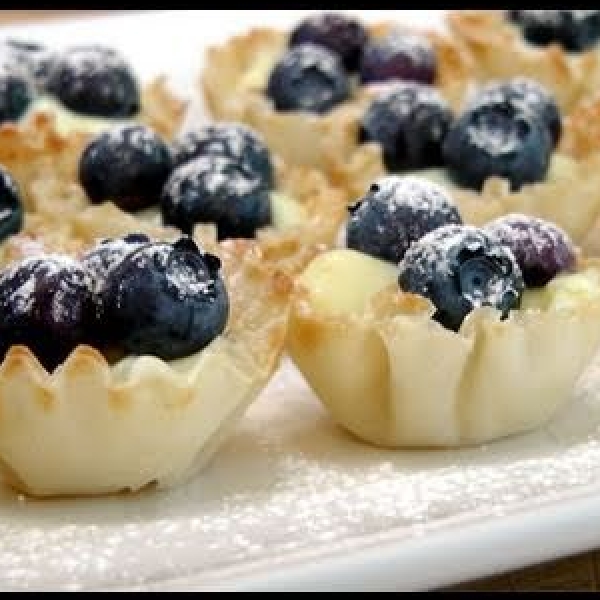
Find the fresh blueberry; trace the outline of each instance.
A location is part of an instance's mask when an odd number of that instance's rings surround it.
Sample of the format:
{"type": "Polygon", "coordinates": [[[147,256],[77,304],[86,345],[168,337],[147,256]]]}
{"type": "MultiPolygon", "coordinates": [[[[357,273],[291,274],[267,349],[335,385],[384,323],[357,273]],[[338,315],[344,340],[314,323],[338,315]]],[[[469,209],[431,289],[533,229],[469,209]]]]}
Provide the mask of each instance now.
{"type": "Polygon", "coordinates": [[[368,83],[386,81],[392,79],[415,81],[431,85],[435,79],[437,64],[434,48],[425,36],[401,31],[395,30],[381,38],[372,40],[365,45],[362,55],[359,70],[361,83],[368,83]]]}
{"type": "Polygon", "coordinates": [[[543,180],[547,172],[553,145],[548,128],[532,111],[524,109],[521,103],[505,98],[488,100],[467,108],[453,123],[442,144],[442,152],[445,163],[454,179],[461,185],[480,190],[487,177],[498,176],[508,180],[513,191],[518,189],[525,184],[543,180]]]}
{"type": "Polygon", "coordinates": [[[427,233],[443,225],[462,222],[458,209],[442,187],[425,179],[412,176],[401,176],[391,175],[379,179],[371,186],[365,197],[350,209],[351,215],[346,225],[346,246],[396,264],[400,262],[411,244],[427,233]]]}
{"type": "Polygon", "coordinates": [[[519,307],[524,287],[521,271],[511,250],[501,243],[499,239],[483,230],[469,225],[446,225],[432,231],[412,244],[399,266],[399,286],[403,291],[418,294],[430,299],[436,309],[433,318],[449,329],[458,331],[465,317],[476,307],[490,306],[500,310],[504,319],[511,310],[519,307]]]}
{"type": "Polygon", "coordinates": [[[182,238],[175,243],[159,242],[145,244],[124,257],[120,264],[110,271],[101,292],[102,323],[110,341],[130,355],[150,354],[168,360],[189,356],[205,347],[225,329],[229,312],[229,301],[227,291],[219,270],[220,262],[217,257],[201,251],[190,238],[182,238]]]}
{"type": "Polygon", "coordinates": [[[42,92],[45,88],[49,73],[54,63],[55,57],[55,53],[39,43],[27,40],[23,40],[14,38],[9,38],[0,43],[0,56],[9,64],[20,70],[21,72],[32,80],[36,89],[42,92]]]}
{"type": "Polygon", "coordinates": [[[30,106],[35,95],[35,91],[29,77],[19,70],[5,62],[0,64],[0,123],[9,122],[16,122],[26,113],[30,106]]]}
{"type": "Polygon", "coordinates": [[[529,43],[539,46],[546,46],[553,43],[559,44],[566,50],[572,52],[581,52],[588,49],[596,44],[600,38],[600,10],[513,10],[508,13],[508,18],[521,27],[524,37],[529,43]]]}
{"type": "Polygon", "coordinates": [[[0,165],[0,243],[11,235],[19,232],[23,225],[24,216],[23,213],[23,204],[19,188],[15,180],[7,170],[0,165]]]}
{"type": "Polygon", "coordinates": [[[90,274],[74,259],[60,255],[49,255],[41,257],[31,257],[10,266],[0,273],[0,356],[4,357],[9,348],[14,345],[26,345],[44,366],[50,371],[62,362],[77,345],[87,342],[95,311],[92,296],[92,286],[90,274]]]}
{"type": "Polygon", "coordinates": [[[125,211],[136,211],[158,203],[160,198],[162,187],[172,171],[172,159],[169,146],[158,134],[148,127],[138,124],[128,124],[115,126],[99,134],[88,143],[80,158],[78,175],[81,184],[92,204],[112,201],[125,211]]]}
{"type": "Polygon", "coordinates": [[[271,71],[268,82],[266,92],[278,111],[303,111],[320,114],[325,113],[348,98],[350,93],[350,86],[347,74],[341,61],[337,55],[323,47],[315,44],[302,44],[288,49],[271,71]]]}
{"type": "Polygon", "coordinates": [[[521,269],[525,283],[528,287],[542,287],[556,275],[562,272],[574,270],[576,262],[576,252],[574,244],[566,232],[552,222],[539,218],[522,214],[514,213],[502,216],[487,224],[484,228],[495,235],[512,250],[521,269]]]}
{"type": "Polygon", "coordinates": [[[351,72],[357,70],[362,50],[368,38],[367,29],[357,20],[341,13],[323,12],[307,17],[292,30],[289,40],[289,45],[294,46],[306,43],[312,43],[323,46],[337,54],[341,59],[346,69],[351,72]]]}
{"type": "Polygon", "coordinates": [[[556,146],[560,138],[562,130],[561,112],[553,95],[545,86],[530,78],[518,76],[508,80],[491,82],[477,92],[471,100],[470,105],[481,103],[506,101],[520,105],[523,110],[530,110],[540,118],[548,128],[553,142],[553,146],[556,146]]]}
{"type": "Polygon", "coordinates": [[[359,138],[361,142],[369,141],[378,142],[382,148],[385,165],[389,171],[398,171],[442,165],[441,144],[453,120],[453,114],[448,104],[436,88],[428,85],[411,82],[398,82],[378,95],[367,108],[360,125],[359,138]]]}
{"type": "Polygon", "coordinates": [[[97,45],[71,47],[57,56],[46,83],[46,89],[63,103],[66,107],[75,112],[87,115],[115,118],[131,117],[140,111],[140,95],[138,83],[131,67],[117,51],[111,48],[97,45]]]}
{"type": "Polygon", "coordinates": [[[172,147],[174,166],[176,167],[204,155],[214,155],[223,156],[243,164],[245,168],[261,179],[268,188],[274,187],[274,170],[269,149],[261,135],[249,127],[240,123],[222,122],[203,125],[197,129],[183,134],[174,140],[172,147]]]}
{"type": "Polygon", "coordinates": [[[259,178],[244,169],[242,164],[222,156],[204,155],[175,169],[164,186],[161,201],[161,209],[164,223],[178,227],[184,233],[191,234],[195,225],[199,223],[216,223],[219,239],[236,237],[253,238],[257,229],[271,223],[270,191],[259,178]]]}

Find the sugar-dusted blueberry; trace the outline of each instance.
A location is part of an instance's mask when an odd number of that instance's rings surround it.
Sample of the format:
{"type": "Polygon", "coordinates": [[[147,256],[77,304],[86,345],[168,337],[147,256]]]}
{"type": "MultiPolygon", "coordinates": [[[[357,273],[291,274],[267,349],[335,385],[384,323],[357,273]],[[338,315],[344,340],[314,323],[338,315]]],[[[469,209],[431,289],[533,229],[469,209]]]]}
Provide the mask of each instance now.
{"type": "Polygon", "coordinates": [[[125,211],[136,211],[158,203],[162,188],[172,169],[172,158],[169,146],[153,129],[140,124],[116,125],[99,134],[91,140],[81,155],[79,165],[79,180],[91,202],[96,203],[112,201],[125,211]]]}
{"type": "Polygon", "coordinates": [[[562,130],[562,122],[561,113],[557,103],[551,91],[536,80],[521,75],[510,79],[502,81],[494,81],[486,85],[474,95],[470,101],[471,106],[480,103],[506,101],[520,105],[523,110],[530,110],[542,120],[549,130],[554,146],[558,143],[562,130]]]}
{"type": "Polygon", "coordinates": [[[175,168],[203,155],[213,155],[224,156],[242,164],[248,170],[261,179],[267,187],[272,187],[274,183],[274,168],[269,149],[262,135],[253,129],[241,123],[231,122],[217,122],[203,125],[180,135],[172,142],[172,151],[175,168]]]}
{"type": "Polygon", "coordinates": [[[403,257],[411,244],[430,231],[444,225],[452,223],[458,224],[462,222],[458,209],[451,198],[441,186],[419,177],[390,175],[379,179],[373,183],[364,198],[350,208],[351,215],[346,224],[346,246],[397,264],[403,257]]]}
{"type": "Polygon", "coordinates": [[[576,263],[576,250],[574,244],[567,233],[557,225],[547,220],[532,216],[516,213],[512,213],[500,217],[486,224],[485,229],[495,235],[512,250],[521,269],[525,283],[528,287],[539,287],[543,286],[559,273],[574,270],[576,263]]]}
{"type": "Polygon", "coordinates": [[[296,25],[289,36],[289,45],[294,46],[306,43],[312,43],[323,46],[339,55],[346,69],[351,72],[357,70],[362,50],[368,38],[368,33],[364,25],[358,20],[342,13],[328,12],[320,12],[306,18],[296,25]]]}
{"type": "Polygon", "coordinates": [[[371,102],[361,120],[359,132],[360,142],[371,141],[381,144],[385,165],[389,171],[398,171],[436,166],[442,164],[441,144],[453,120],[453,113],[447,102],[433,86],[411,82],[397,82],[376,96],[371,102]]]}
{"type": "Polygon", "coordinates": [[[450,330],[458,331],[465,317],[477,307],[490,306],[500,311],[505,318],[510,311],[519,307],[525,286],[519,266],[511,250],[492,234],[470,225],[446,225],[430,232],[411,245],[399,266],[399,286],[404,291],[421,295],[429,299],[435,307],[434,319],[450,330]]]}
{"type": "Polygon", "coordinates": [[[378,82],[396,79],[432,84],[435,80],[437,65],[435,50],[430,42],[424,35],[398,30],[394,30],[383,37],[373,39],[365,45],[361,59],[359,71],[362,83],[378,82]]]}
{"type": "Polygon", "coordinates": [[[0,42],[0,54],[1,60],[18,69],[33,81],[35,88],[39,91],[44,91],[48,76],[55,60],[56,54],[45,46],[35,41],[13,38],[9,38],[0,42]]]}
{"type": "Polygon", "coordinates": [[[0,273],[0,356],[4,357],[9,348],[14,345],[26,345],[47,369],[51,370],[61,363],[77,345],[88,342],[95,311],[92,295],[92,284],[90,274],[75,259],[62,255],[45,255],[25,259],[8,267],[0,273]]]}
{"type": "Polygon", "coordinates": [[[46,90],[60,100],[66,107],[75,112],[83,114],[103,117],[122,118],[136,115],[140,108],[140,93],[138,83],[132,68],[120,53],[114,49],[99,45],[85,45],[68,48],[57,56],[46,81],[46,90]]]}
{"type": "Polygon", "coordinates": [[[29,77],[21,70],[15,68],[6,62],[0,62],[0,123],[9,122],[16,122],[26,113],[30,106],[35,95],[35,91],[29,77]]]}
{"type": "Polygon", "coordinates": [[[302,111],[320,114],[325,113],[348,98],[350,93],[349,79],[342,63],[337,55],[324,47],[308,43],[289,48],[275,65],[269,76],[266,92],[277,111],[302,111]]]}
{"type": "Polygon", "coordinates": [[[17,183],[7,169],[0,165],[0,243],[11,235],[19,232],[23,225],[24,218],[22,197],[17,183]]]}
{"type": "Polygon", "coordinates": [[[553,146],[549,130],[541,120],[529,110],[524,110],[522,103],[504,97],[503,99],[489,99],[469,107],[454,121],[447,134],[442,145],[442,152],[445,163],[454,179],[460,184],[480,191],[487,178],[494,176],[505,178],[509,181],[512,190],[517,190],[525,184],[541,181],[546,175],[553,146]]]}
{"type": "Polygon", "coordinates": [[[186,163],[174,170],[164,187],[161,200],[161,210],[164,223],[178,227],[184,233],[191,234],[195,225],[199,223],[216,223],[219,239],[236,237],[253,238],[257,229],[271,223],[271,207],[269,190],[259,178],[245,169],[242,164],[222,156],[205,155],[186,163]]]}
{"type": "Polygon", "coordinates": [[[125,256],[116,268],[110,271],[101,292],[101,322],[110,342],[132,355],[154,355],[166,360],[171,360],[187,356],[201,350],[224,331],[229,313],[228,293],[220,273],[220,261],[216,256],[202,252],[190,238],[182,238],[175,242],[154,242],[145,244],[125,256]]]}
{"type": "Polygon", "coordinates": [[[560,44],[565,50],[573,52],[581,52],[588,49],[596,44],[600,38],[600,10],[511,10],[508,14],[509,19],[521,27],[524,38],[532,44],[539,46],[546,46],[553,43],[560,44]]]}

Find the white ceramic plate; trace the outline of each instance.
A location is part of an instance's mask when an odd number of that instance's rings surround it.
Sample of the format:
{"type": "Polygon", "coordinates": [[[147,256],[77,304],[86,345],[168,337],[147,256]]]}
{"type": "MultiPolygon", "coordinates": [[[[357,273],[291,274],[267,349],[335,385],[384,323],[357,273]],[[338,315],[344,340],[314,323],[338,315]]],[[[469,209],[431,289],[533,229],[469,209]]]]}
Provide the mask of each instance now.
{"type": "MultiPolygon", "coordinates": [[[[0,590],[426,590],[600,546],[600,401],[594,392],[600,371],[589,370],[571,404],[545,429],[480,447],[452,451],[390,452],[363,445],[334,426],[293,367],[287,361],[208,468],[190,484],[172,491],[103,499],[32,501],[5,491],[0,494],[0,590]]],[[[303,11],[176,11],[68,22],[64,24],[5,28],[4,34],[21,35],[60,45],[94,40],[117,46],[133,60],[143,77],[166,71],[179,91],[188,92],[200,66],[202,47],[254,24],[288,24],[295,21],[303,11]]],[[[421,12],[366,11],[365,18],[396,18],[414,23],[432,23],[440,15],[421,12]]]]}

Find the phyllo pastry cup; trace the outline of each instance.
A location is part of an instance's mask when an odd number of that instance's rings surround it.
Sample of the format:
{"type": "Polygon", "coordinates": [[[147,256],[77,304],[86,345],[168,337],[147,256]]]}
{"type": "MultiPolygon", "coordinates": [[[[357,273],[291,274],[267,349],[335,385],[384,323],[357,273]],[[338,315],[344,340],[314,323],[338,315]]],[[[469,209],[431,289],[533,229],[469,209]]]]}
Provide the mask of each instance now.
{"type": "MultiPolygon", "coordinates": [[[[357,173],[366,180],[371,180],[381,172],[380,159],[377,149],[359,147],[353,127],[363,113],[366,106],[381,84],[355,85],[350,98],[324,114],[319,115],[306,112],[278,112],[265,92],[270,71],[287,46],[289,33],[285,31],[266,27],[256,27],[245,33],[234,36],[222,44],[210,46],[205,53],[204,65],[199,80],[199,86],[209,112],[216,118],[242,121],[257,129],[265,136],[271,148],[291,164],[307,165],[321,169],[336,182],[352,173],[357,173]]],[[[458,102],[463,95],[468,84],[470,64],[468,56],[447,37],[435,31],[418,30],[429,39],[437,56],[436,85],[451,104],[458,102]]],[[[384,22],[365,25],[372,38],[382,37],[393,28],[401,28],[401,23],[384,22]]],[[[416,32],[404,27],[409,32],[416,32]]]]}
{"type": "Polygon", "coordinates": [[[428,447],[453,447],[480,443],[535,429],[550,420],[560,406],[568,402],[576,382],[591,360],[600,341],[600,262],[582,261],[575,274],[557,276],[542,290],[526,291],[521,308],[513,312],[503,321],[498,310],[480,307],[468,315],[458,332],[450,331],[432,319],[433,304],[422,296],[401,292],[396,282],[396,267],[350,250],[335,250],[317,257],[299,278],[293,296],[287,343],[289,354],[335,422],[367,443],[393,448],[428,447]]]}
{"type": "MultiPolygon", "coordinates": [[[[210,246],[222,261],[222,270],[230,301],[230,312],[225,330],[199,352],[183,358],[168,361],[149,355],[129,356],[109,361],[96,347],[78,345],[53,372],[48,372],[26,346],[11,346],[0,367],[0,467],[9,484],[17,490],[33,496],[85,496],[138,490],[150,485],[166,488],[181,483],[197,472],[215,452],[246,408],[259,394],[277,367],[283,346],[288,315],[290,282],[288,278],[265,263],[254,245],[243,240],[210,246]]],[[[16,236],[12,242],[14,259],[19,246],[25,254],[31,250],[31,243],[16,236]]],[[[164,238],[171,238],[172,232],[164,231],[164,238]]],[[[49,241],[39,238],[41,246],[49,241]]]]}

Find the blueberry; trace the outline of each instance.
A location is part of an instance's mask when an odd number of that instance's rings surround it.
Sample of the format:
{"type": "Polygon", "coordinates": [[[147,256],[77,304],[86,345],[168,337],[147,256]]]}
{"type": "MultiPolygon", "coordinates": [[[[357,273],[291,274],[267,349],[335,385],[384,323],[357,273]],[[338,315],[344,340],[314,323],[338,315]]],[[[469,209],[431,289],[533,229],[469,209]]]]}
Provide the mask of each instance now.
{"type": "Polygon", "coordinates": [[[175,169],[164,186],[161,201],[161,209],[164,223],[178,227],[184,233],[191,234],[196,223],[216,223],[219,239],[234,237],[254,238],[257,229],[271,222],[270,196],[269,191],[260,179],[244,169],[242,164],[222,156],[205,155],[175,169]]]}
{"type": "Polygon", "coordinates": [[[306,43],[312,43],[323,46],[337,54],[341,59],[346,69],[351,72],[357,70],[362,50],[368,38],[367,30],[359,21],[353,18],[339,13],[323,12],[307,17],[292,30],[289,40],[289,45],[294,46],[306,43]]]}
{"type": "Polygon", "coordinates": [[[398,82],[378,95],[367,108],[360,125],[359,141],[376,141],[382,146],[384,162],[388,171],[398,171],[442,165],[441,144],[453,120],[453,114],[448,104],[436,88],[428,85],[411,82],[398,82]]]}
{"type": "Polygon", "coordinates": [[[303,44],[289,48],[276,64],[270,74],[268,81],[266,92],[277,111],[303,111],[320,114],[325,113],[348,98],[350,93],[350,86],[347,74],[339,57],[324,47],[313,44],[303,44]]]}
{"type": "Polygon", "coordinates": [[[116,126],[99,134],[90,141],[80,157],[78,174],[80,182],[91,202],[96,203],[112,201],[125,211],[136,211],[150,206],[159,202],[162,187],[172,171],[172,159],[169,147],[158,134],[148,127],[137,124],[116,126]]]}
{"type": "Polygon", "coordinates": [[[20,70],[23,74],[32,80],[36,89],[42,92],[45,88],[49,73],[54,63],[55,57],[55,53],[51,51],[41,44],[33,41],[10,38],[3,41],[0,45],[0,54],[5,61],[9,64],[20,70]]]}
{"type": "Polygon", "coordinates": [[[560,138],[562,130],[562,123],[560,110],[554,96],[545,86],[530,78],[520,76],[504,81],[498,81],[490,83],[483,88],[472,98],[470,105],[481,103],[506,101],[512,103],[519,104],[523,110],[530,110],[542,120],[548,128],[553,142],[553,146],[556,146],[560,138]]]}
{"type": "Polygon", "coordinates": [[[458,224],[462,222],[458,209],[442,187],[427,180],[413,176],[403,177],[392,175],[378,179],[370,188],[365,197],[350,209],[351,215],[346,226],[346,246],[397,264],[401,260],[412,243],[430,231],[444,225],[452,223],[458,224]]]}
{"type": "Polygon", "coordinates": [[[16,122],[27,112],[33,100],[35,93],[33,86],[29,78],[21,71],[4,62],[0,64],[0,123],[9,122],[16,122]]]}
{"type": "Polygon", "coordinates": [[[66,50],[57,56],[46,81],[46,89],[63,103],[66,107],[75,112],[87,115],[116,118],[129,117],[138,114],[140,107],[140,95],[138,83],[131,67],[117,51],[111,48],[97,45],[76,46],[66,50]]]}
{"type": "Polygon", "coordinates": [[[445,327],[458,332],[464,319],[473,309],[483,306],[490,306],[501,311],[502,317],[506,318],[510,310],[520,307],[524,284],[521,272],[513,253],[494,236],[481,229],[468,225],[446,225],[432,231],[413,243],[406,253],[399,267],[398,284],[403,291],[421,295],[429,299],[435,307],[433,318],[445,327]]]}
{"type": "Polygon", "coordinates": [[[365,46],[361,59],[359,72],[361,83],[367,83],[385,81],[392,79],[415,81],[432,85],[435,79],[437,64],[434,48],[425,36],[401,31],[395,30],[381,38],[372,40],[365,46]]]}
{"type": "Polygon", "coordinates": [[[530,287],[539,287],[543,286],[559,273],[574,270],[576,262],[576,253],[574,244],[566,232],[552,222],[539,218],[521,214],[513,213],[498,218],[486,225],[485,229],[498,237],[502,243],[508,246],[514,254],[523,274],[525,284],[530,287]]]}
{"type": "Polygon", "coordinates": [[[19,188],[15,180],[7,170],[0,165],[0,243],[11,235],[17,233],[22,229],[24,217],[23,212],[23,204],[19,188]]]}
{"type": "Polygon", "coordinates": [[[10,266],[0,274],[0,356],[4,357],[10,347],[18,344],[27,346],[49,372],[62,362],[77,345],[87,342],[94,313],[91,278],[88,272],[74,259],[60,255],[48,255],[41,257],[31,257],[10,266]]]}
{"type": "Polygon", "coordinates": [[[588,49],[596,44],[600,38],[600,11],[596,10],[514,10],[509,12],[508,18],[521,27],[524,37],[529,43],[539,46],[546,46],[553,43],[559,44],[566,50],[572,52],[581,52],[588,49]]]}
{"type": "Polygon", "coordinates": [[[184,357],[203,349],[225,329],[229,312],[229,301],[226,288],[219,272],[220,262],[218,258],[208,253],[202,253],[190,238],[183,238],[174,243],[156,242],[146,244],[126,255],[117,267],[110,271],[101,292],[102,322],[108,338],[128,354],[135,355],[149,354],[168,360],[184,357]]]}
{"type": "Polygon", "coordinates": [[[207,124],[181,135],[175,139],[172,145],[173,160],[176,167],[204,155],[218,155],[243,163],[244,167],[262,180],[266,186],[270,188],[274,186],[274,169],[271,159],[270,152],[262,136],[251,128],[240,123],[223,122],[219,123],[207,124]]]}
{"type": "Polygon", "coordinates": [[[498,176],[508,180],[513,191],[525,184],[539,181],[545,178],[552,150],[552,142],[548,128],[529,110],[524,110],[522,104],[506,98],[487,100],[467,108],[453,123],[442,144],[442,152],[445,164],[458,183],[467,187],[480,190],[487,177],[498,176]]]}

